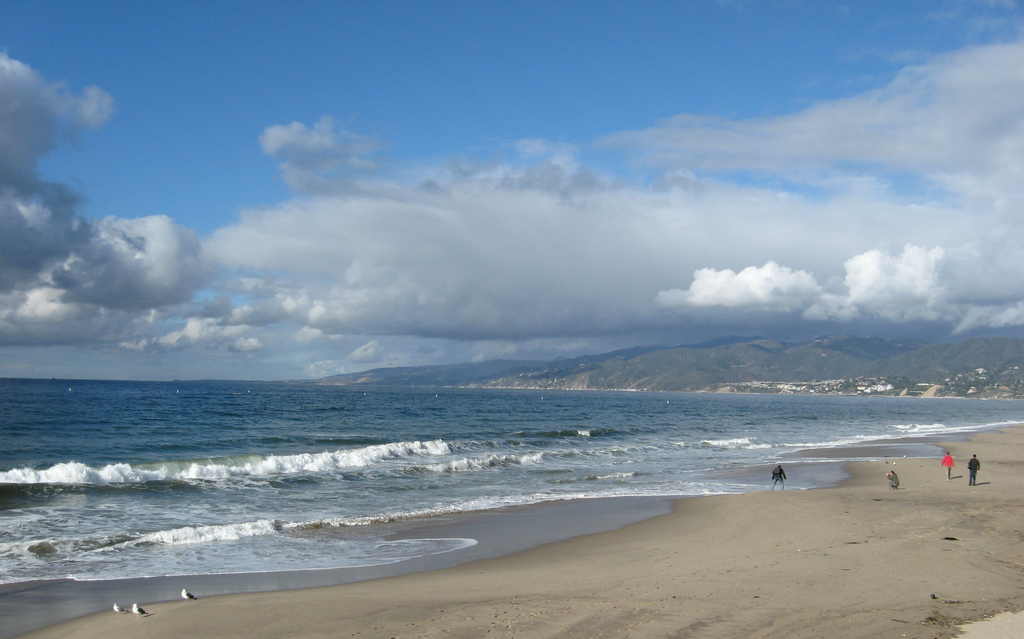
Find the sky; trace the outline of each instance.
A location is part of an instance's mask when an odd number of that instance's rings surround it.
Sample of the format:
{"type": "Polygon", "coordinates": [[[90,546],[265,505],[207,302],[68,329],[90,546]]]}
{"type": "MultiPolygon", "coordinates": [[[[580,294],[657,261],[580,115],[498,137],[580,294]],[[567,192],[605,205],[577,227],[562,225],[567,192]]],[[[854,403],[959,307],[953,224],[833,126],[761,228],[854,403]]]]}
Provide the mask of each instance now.
{"type": "Polygon", "coordinates": [[[778,0],[580,1],[204,2],[11,0],[0,4],[0,377],[139,379],[309,379],[376,368],[508,359],[550,360],[643,345],[677,346],[735,335],[794,341],[845,333],[946,343],[978,336],[1024,336],[1024,12],[1014,0],[778,0]]]}

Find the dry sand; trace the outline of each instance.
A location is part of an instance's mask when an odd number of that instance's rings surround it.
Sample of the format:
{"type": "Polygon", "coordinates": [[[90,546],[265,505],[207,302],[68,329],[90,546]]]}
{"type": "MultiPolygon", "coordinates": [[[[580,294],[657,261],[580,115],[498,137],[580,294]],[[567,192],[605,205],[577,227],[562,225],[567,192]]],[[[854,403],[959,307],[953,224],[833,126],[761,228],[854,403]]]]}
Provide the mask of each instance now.
{"type": "MultiPolygon", "coordinates": [[[[194,602],[142,603],[150,615],[143,617],[106,612],[34,632],[29,637],[247,637],[478,638],[487,636],[537,638],[644,637],[726,638],[957,637],[965,624],[1024,607],[1024,426],[976,435],[969,442],[947,444],[958,462],[950,482],[938,459],[904,459],[850,464],[851,478],[838,488],[777,491],[678,500],[673,513],[614,531],[572,539],[497,559],[474,562],[447,569],[325,588],[202,598],[194,602]],[[977,487],[968,487],[966,463],[973,452],[983,461],[977,487]],[[900,490],[889,491],[885,473],[893,468],[900,475],[900,490]]],[[[1003,615],[968,627],[971,639],[1020,636],[1024,615],[1003,615]]]]}

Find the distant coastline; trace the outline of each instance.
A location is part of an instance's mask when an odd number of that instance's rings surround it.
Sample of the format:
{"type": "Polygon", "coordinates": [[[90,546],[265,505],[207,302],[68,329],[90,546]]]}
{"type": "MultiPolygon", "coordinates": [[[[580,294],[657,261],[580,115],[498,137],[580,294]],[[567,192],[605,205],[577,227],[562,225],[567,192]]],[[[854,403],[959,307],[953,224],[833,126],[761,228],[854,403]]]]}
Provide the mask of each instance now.
{"type": "Polygon", "coordinates": [[[459,388],[490,388],[500,390],[547,390],[613,392],[681,392],[739,394],[811,395],[833,395],[852,396],[944,398],[998,400],[1013,400],[1024,399],[1024,395],[1003,387],[985,388],[966,394],[950,393],[945,385],[928,383],[912,384],[918,388],[879,388],[887,385],[872,383],[868,380],[828,380],[824,382],[781,382],[759,381],[722,384],[711,388],[692,390],[672,390],[637,388],[590,388],[522,385],[514,386],[489,385],[485,386],[469,385],[459,388]],[[845,388],[836,389],[829,386],[841,386],[845,388]]]}
{"type": "Polygon", "coordinates": [[[785,343],[762,339],[736,340],[671,348],[643,347],[552,362],[504,360],[450,365],[376,369],[320,379],[317,383],[350,386],[423,387],[561,390],[645,391],[820,395],[947,397],[986,399],[1024,399],[1024,340],[1004,338],[975,338],[958,343],[927,344],[874,337],[831,336],[801,343],[785,343]]]}

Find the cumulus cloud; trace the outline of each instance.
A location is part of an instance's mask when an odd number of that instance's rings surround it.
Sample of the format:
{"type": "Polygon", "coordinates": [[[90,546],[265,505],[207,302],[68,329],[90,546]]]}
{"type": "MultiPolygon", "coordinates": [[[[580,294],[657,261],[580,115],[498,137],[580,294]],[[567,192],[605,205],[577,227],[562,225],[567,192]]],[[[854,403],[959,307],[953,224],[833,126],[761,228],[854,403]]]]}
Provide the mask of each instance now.
{"type": "Polygon", "coordinates": [[[51,271],[51,279],[65,291],[64,297],[68,302],[98,305],[110,309],[137,311],[160,306],[183,303],[190,300],[195,290],[204,283],[208,270],[201,258],[201,246],[195,233],[176,225],[166,216],[151,216],[128,220],[109,217],[95,225],[91,241],[69,255],[51,271]]]}
{"type": "MultiPolygon", "coordinates": [[[[824,201],[758,187],[712,182],[650,190],[605,179],[582,181],[568,167],[549,181],[529,177],[538,165],[489,164],[474,171],[466,165],[420,184],[379,183],[375,192],[358,195],[305,197],[244,214],[239,223],[216,231],[206,242],[206,250],[219,262],[241,272],[276,274],[272,277],[252,277],[244,301],[233,308],[233,321],[255,326],[287,321],[329,334],[409,335],[456,340],[529,340],[672,331],[691,322],[687,309],[730,308],[752,313],[801,313],[822,300],[822,292],[845,276],[845,259],[874,250],[884,238],[897,237],[922,245],[943,246],[971,236],[955,225],[928,223],[955,217],[956,210],[919,203],[908,206],[855,194],[824,201]],[[738,263],[739,271],[707,264],[738,263]],[[680,283],[681,273],[695,274],[693,282],[680,283]],[[764,266],[746,266],[753,255],[764,266]]],[[[818,316],[835,322],[853,317],[852,306],[837,300],[818,316]]]]}
{"type": "MultiPolygon", "coordinates": [[[[377,178],[371,190],[311,194],[242,215],[240,222],[213,233],[205,247],[220,263],[244,272],[274,273],[234,309],[235,321],[252,326],[291,321],[329,335],[411,336],[516,344],[554,338],[651,335],[693,330],[725,312],[740,313],[752,330],[785,316],[819,333],[825,324],[890,327],[924,322],[954,330],[1013,325],[1024,288],[1006,282],[1024,281],[1020,178],[1024,176],[1024,73],[1024,42],[965,49],[905,68],[885,87],[776,117],[740,121],[681,114],[652,129],[616,134],[599,141],[600,148],[626,151],[650,168],[653,184],[624,182],[588,168],[585,149],[533,139],[507,145],[518,155],[515,161],[454,160],[413,184],[377,178]]],[[[272,130],[309,154],[335,148],[333,123],[295,126],[272,130]]]]}
{"type": "Polygon", "coordinates": [[[28,66],[0,52],[0,343],[117,339],[138,324],[138,317],[158,308],[186,303],[211,272],[201,257],[201,246],[196,234],[159,215],[129,220],[109,217],[96,223],[77,213],[78,196],[65,186],[40,179],[36,168],[41,157],[84,128],[102,126],[114,112],[113,98],[97,87],[88,87],[77,95],[60,84],[50,83],[28,66]]]}
{"type": "Polygon", "coordinates": [[[18,150],[2,150],[0,216],[0,339],[42,340],[45,331],[101,331],[130,349],[176,351],[203,348],[265,357],[280,341],[307,351],[306,369],[336,372],[383,363],[419,363],[445,349],[479,357],[581,352],[598,344],[629,347],[638,341],[676,343],[726,330],[752,332],[785,322],[789,335],[855,326],[862,330],[927,324],[949,332],[1024,326],[1024,109],[1024,42],[969,48],[907,67],[884,87],[774,117],[743,120],[681,114],[649,129],[612,134],[596,143],[600,151],[619,150],[636,160],[644,178],[631,181],[604,173],[588,164],[589,147],[531,139],[507,143],[486,160],[463,157],[389,176],[378,158],[381,142],[342,130],[332,118],[267,126],[258,140],[265,155],[276,159],[294,198],[252,210],[202,240],[165,217],[89,221],[76,214],[73,194],[38,180],[34,163],[63,135],[58,132],[101,122],[110,109],[100,96],[55,89],[29,70],[27,84],[0,79],[0,99],[33,86],[39,95],[19,120],[30,123],[18,150]],[[60,92],[64,108],[42,96],[60,92]],[[192,303],[198,290],[210,299],[192,303]]]}
{"type": "Polygon", "coordinates": [[[674,289],[659,292],[654,302],[665,308],[681,309],[707,307],[720,307],[748,311],[801,311],[805,319],[847,321],[866,317],[899,323],[951,319],[957,314],[957,305],[947,299],[941,277],[944,250],[938,247],[931,249],[908,245],[897,256],[876,249],[851,257],[844,262],[845,276],[840,287],[833,291],[821,286],[809,272],[793,270],[770,261],[762,267],[747,267],[738,273],[731,270],[698,269],[688,290],[674,289]]]}
{"type": "Polygon", "coordinates": [[[183,327],[165,334],[156,339],[155,343],[162,347],[169,348],[179,348],[189,346],[215,344],[219,342],[226,341],[232,344],[260,348],[258,340],[250,342],[245,338],[246,326],[238,326],[226,325],[213,318],[192,318],[188,319],[183,327]]]}
{"type": "Polygon", "coordinates": [[[47,83],[41,75],[22,62],[9,58],[6,53],[0,52],[0,127],[0,191],[12,191],[22,194],[38,194],[41,189],[36,172],[36,163],[42,156],[51,151],[62,137],[72,137],[83,128],[102,126],[114,112],[114,104],[111,96],[97,87],[89,86],[79,95],[72,94],[63,85],[47,83]]]}
{"type": "Polygon", "coordinates": [[[845,262],[846,276],[844,282],[848,291],[843,295],[826,297],[819,306],[809,309],[807,315],[816,318],[854,319],[861,314],[868,314],[895,322],[947,319],[953,309],[946,304],[943,286],[939,276],[939,266],[944,256],[943,248],[926,249],[907,245],[900,255],[892,256],[876,250],[852,257],[845,262]]]}
{"type": "Polygon", "coordinates": [[[37,164],[41,157],[55,148],[61,140],[73,138],[83,127],[100,127],[113,112],[113,102],[110,96],[96,87],[90,87],[79,96],[60,85],[47,83],[43,77],[28,66],[0,52],[0,292],[9,291],[32,278],[48,264],[67,255],[68,247],[87,243],[92,232],[89,225],[74,212],[78,197],[64,186],[43,181],[37,175],[37,164]]]}
{"type": "Polygon", "coordinates": [[[761,310],[791,311],[805,305],[806,300],[817,298],[822,290],[812,275],[802,270],[795,271],[769,260],[763,267],[746,267],[738,273],[729,269],[718,270],[711,268],[698,269],[695,273],[693,282],[688,290],[673,289],[659,292],[655,300],[656,304],[665,308],[722,306],[730,308],[755,308],[761,310]]]}
{"type": "Polygon", "coordinates": [[[40,200],[50,200],[46,196],[36,199],[18,194],[13,188],[0,192],[0,292],[7,292],[30,284],[38,278],[40,272],[60,260],[67,258],[73,247],[86,246],[93,236],[93,229],[87,221],[74,214],[71,208],[40,200]]]}
{"type": "Polygon", "coordinates": [[[845,275],[840,282],[822,286],[811,274],[768,262],[762,267],[748,267],[737,273],[729,269],[697,269],[689,289],[661,290],[655,298],[656,305],[683,313],[716,308],[742,313],[771,312],[797,312],[807,321],[840,323],[853,321],[882,322],[892,325],[928,322],[947,324],[954,335],[982,327],[1001,328],[1024,325],[1024,303],[1014,298],[995,303],[984,298],[973,300],[962,291],[951,295],[948,282],[960,283],[963,276],[951,277],[952,269],[964,269],[977,276],[989,267],[983,256],[972,254],[969,260],[962,254],[952,259],[945,249],[907,245],[897,255],[881,250],[872,250],[851,257],[844,262],[845,275]]]}

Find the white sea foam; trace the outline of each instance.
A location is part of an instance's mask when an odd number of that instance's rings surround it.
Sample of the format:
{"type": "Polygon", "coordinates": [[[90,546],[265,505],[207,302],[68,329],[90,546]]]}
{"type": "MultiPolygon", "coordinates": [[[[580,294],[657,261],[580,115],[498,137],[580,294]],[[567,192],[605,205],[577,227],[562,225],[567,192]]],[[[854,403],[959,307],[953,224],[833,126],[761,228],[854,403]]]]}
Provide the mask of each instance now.
{"type": "Polygon", "coordinates": [[[752,442],[750,438],[746,437],[741,437],[739,438],[735,438],[712,440],[702,440],[702,445],[720,448],[746,448],[750,447],[752,442]]]}
{"type": "Polygon", "coordinates": [[[878,435],[872,435],[870,436],[839,438],[832,440],[817,442],[789,442],[778,445],[781,447],[804,450],[831,448],[836,448],[855,445],[874,440],[886,438],[878,435]]]}
{"type": "Polygon", "coordinates": [[[265,477],[284,474],[329,472],[370,466],[388,460],[426,456],[442,456],[450,453],[450,447],[442,440],[426,441],[400,442],[330,452],[264,456],[255,455],[152,463],[133,465],[119,462],[95,469],[79,462],[60,463],[46,469],[18,468],[0,473],[0,483],[27,484],[98,484],[137,483],[155,481],[216,480],[234,477],[265,477]]]}
{"type": "Polygon", "coordinates": [[[619,472],[603,475],[596,475],[588,476],[587,479],[591,481],[626,479],[635,477],[639,474],[635,472],[619,472]]]}
{"type": "Polygon", "coordinates": [[[279,522],[268,520],[255,521],[232,524],[188,527],[159,531],[145,534],[135,539],[111,546],[111,548],[125,548],[151,544],[172,545],[195,544],[220,541],[232,541],[252,537],[277,533],[281,526],[279,522]]]}
{"type": "Polygon", "coordinates": [[[896,424],[892,427],[900,431],[898,437],[905,437],[908,435],[929,435],[964,432],[973,432],[1014,425],[1020,422],[1015,420],[1011,421],[995,422],[979,424],[972,424],[952,427],[943,423],[921,424],[896,424]]]}
{"type": "Polygon", "coordinates": [[[84,582],[139,576],[153,577],[162,576],[167,577],[201,575],[219,575],[322,570],[326,568],[346,568],[378,566],[396,563],[418,557],[447,553],[477,545],[478,541],[472,538],[447,537],[439,538],[384,540],[374,540],[345,543],[343,552],[335,552],[328,557],[311,557],[303,553],[306,548],[291,546],[282,552],[267,556],[251,556],[251,560],[219,565],[193,564],[194,553],[178,552],[170,556],[171,561],[161,561],[152,557],[143,560],[144,567],[135,563],[135,570],[127,574],[114,564],[102,564],[90,566],[94,572],[66,575],[71,579],[84,582]]]}
{"type": "Polygon", "coordinates": [[[441,463],[429,464],[422,467],[426,472],[443,473],[451,473],[468,472],[506,466],[533,464],[539,463],[544,458],[544,453],[539,452],[524,455],[506,454],[496,454],[474,459],[463,458],[441,463]]]}
{"type": "Polygon", "coordinates": [[[980,424],[974,424],[959,426],[952,426],[939,422],[928,424],[894,424],[892,427],[896,432],[882,433],[873,433],[856,436],[839,438],[817,442],[789,442],[779,445],[782,447],[800,449],[840,448],[846,446],[856,445],[872,441],[894,440],[917,436],[923,437],[941,435],[947,435],[980,431],[998,427],[1014,425],[1014,421],[980,424]]]}
{"type": "MultiPolygon", "coordinates": [[[[10,543],[0,543],[0,559],[15,559],[22,560],[26,558],[38,558],[56,553],[58,549],[57,543],[51,540],[42,540],[35,539],[31,540],[21,541],[10,543]]],[[[4,583],[1,579],[0,583],[4,583]]]]}
{"type": "Polygon", "coordinates": [[[901,432],[900,435],[905,436],[908,434],[939,434],[950,430],[945,424],[939,423],[931,424],[897,424],[893,427],[901,432]]]}

